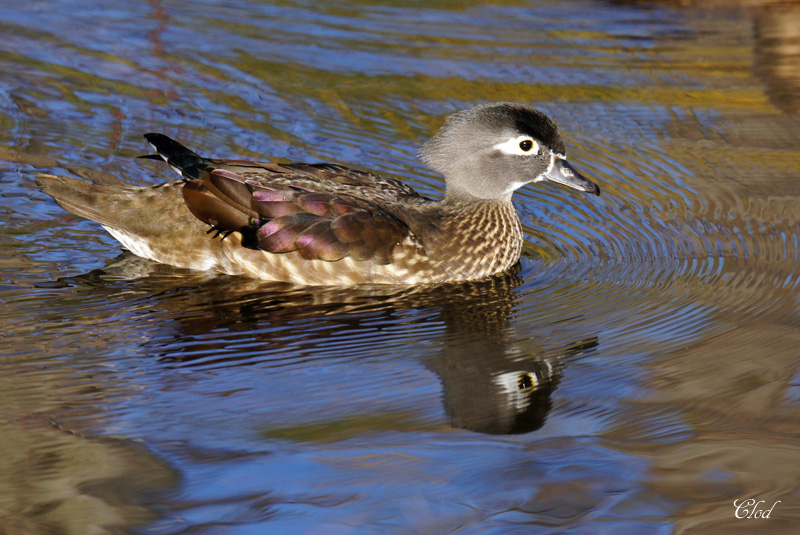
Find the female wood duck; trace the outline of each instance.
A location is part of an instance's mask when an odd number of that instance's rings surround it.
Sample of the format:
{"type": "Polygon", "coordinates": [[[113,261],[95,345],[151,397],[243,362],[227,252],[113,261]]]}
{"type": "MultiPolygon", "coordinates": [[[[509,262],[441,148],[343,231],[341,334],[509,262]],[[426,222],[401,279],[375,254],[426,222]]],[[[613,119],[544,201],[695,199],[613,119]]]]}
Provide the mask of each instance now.
{"type": "Polygon", "coordinates": [[[37,184],[67,211],[99,223],[135,255],[180,267],[307,285],[418,284],[481,279],[505,271],[519,260],[523,239],[521,224],[510,199],[515,190],[526,184],[547,180],[599,195],[599,187],[579,174],[565,159],[565,145],[554,124],[546,115],[530,107],[513,103],[491,103],[448,116],[443,127],[420,151],[421,160],[446,178],[446,194],[443,200],[427,199],[399,181],[332,164],[281,164],[204,158],[162,134],[144,135],[158,155],[182,176],[183,180],[147,187],[93,183],[69,177],[38,175],[37,184]]]}

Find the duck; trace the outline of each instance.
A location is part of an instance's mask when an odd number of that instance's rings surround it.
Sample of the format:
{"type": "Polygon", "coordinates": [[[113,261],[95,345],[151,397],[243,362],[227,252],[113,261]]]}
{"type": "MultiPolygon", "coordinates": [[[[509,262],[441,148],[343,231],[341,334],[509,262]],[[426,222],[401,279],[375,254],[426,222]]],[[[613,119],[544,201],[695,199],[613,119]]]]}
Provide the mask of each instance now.
{"type": "Polygon", "coordinates": [[[507,271],[520,260],[524,233],[511,196],[522,186],[548,181],[599,196],[600,187],[579,173],[566,159],[566,147],[554,121],[532,106],[511,102],[484,103],[448,116],[440,130],[419,149],[419,160],[444,177],[445,193],[442,199],[427,198],[399,180],[332,163],[280,163],[204,158],[166,135],[152,132],[144,136],[156,153],[145,157],[165,161],[182,178],[158,185],[138,186],[124,182],[104,183],[46,174],[36,176],[37,185],[66,211],[98,223],[134,255],[172,266],[294,284],[334,286],[371,284],[416,285],[482,280],[507,271]]]}

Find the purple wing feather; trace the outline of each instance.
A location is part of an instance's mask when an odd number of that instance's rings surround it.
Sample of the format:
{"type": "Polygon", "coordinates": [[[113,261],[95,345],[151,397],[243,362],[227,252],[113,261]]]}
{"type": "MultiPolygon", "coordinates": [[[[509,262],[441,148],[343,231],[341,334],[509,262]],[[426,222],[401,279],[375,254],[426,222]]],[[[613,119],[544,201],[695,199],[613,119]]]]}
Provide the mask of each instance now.
{"type": "MultiPolygon", "coordinates": [[[[184,187],[184,198],[189,208],[198,218],[223,230],[240,231],[245,235],[254,237],[249,245],[274,253],[286,253],[296,251],[305,258],[329,261],[336,261],[349,256],[356,260],[370,260],[380,263],[390,263],[394,247],[410,234],[410,228],[378,202],[342,192],[320,192],[292,186],[282,182],[271,183],[263,180],[249,180],[236,173],[222,169],[214,169],[200,180],[189,181],[184,187]]],[[[358,183],[358,174],[341,177],[343,168],[336,166],[306,166],[319,172],[339,173],[338,184],[358,183]]],[[[294,164],[295,168],[306,164],[294,164]]]]}

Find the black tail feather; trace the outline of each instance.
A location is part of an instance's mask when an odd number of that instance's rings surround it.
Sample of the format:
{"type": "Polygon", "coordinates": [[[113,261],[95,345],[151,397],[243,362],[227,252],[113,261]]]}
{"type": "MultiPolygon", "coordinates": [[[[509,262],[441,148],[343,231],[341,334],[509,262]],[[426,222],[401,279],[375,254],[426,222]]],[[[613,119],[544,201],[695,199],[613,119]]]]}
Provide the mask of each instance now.
{"type": "Polygon", "coordinates": [[[153,159],[161,159],[165,161],[185,179],[190,180],[199,179],[203,171],[209,168],[209,164],[208,160],[200,156],[183,145],[165,135],[158,133],[148,133],[143,136],[158,154],[141,156],[140,158],[153,159]]]}

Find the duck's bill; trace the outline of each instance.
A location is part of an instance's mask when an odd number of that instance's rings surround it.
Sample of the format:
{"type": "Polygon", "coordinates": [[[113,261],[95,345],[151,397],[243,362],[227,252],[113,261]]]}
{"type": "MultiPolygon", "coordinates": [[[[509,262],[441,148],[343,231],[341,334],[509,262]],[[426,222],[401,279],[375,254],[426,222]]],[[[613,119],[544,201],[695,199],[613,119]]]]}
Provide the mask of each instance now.
{"type": "Polygon", "coordinates": [[[543,176],[548,180],[554,182],[582,191],[594,194],[600,196],[600,189],[598,185],[589,180],[576,171],[565,159],[556,157],[551,170],[543,176]]]}

